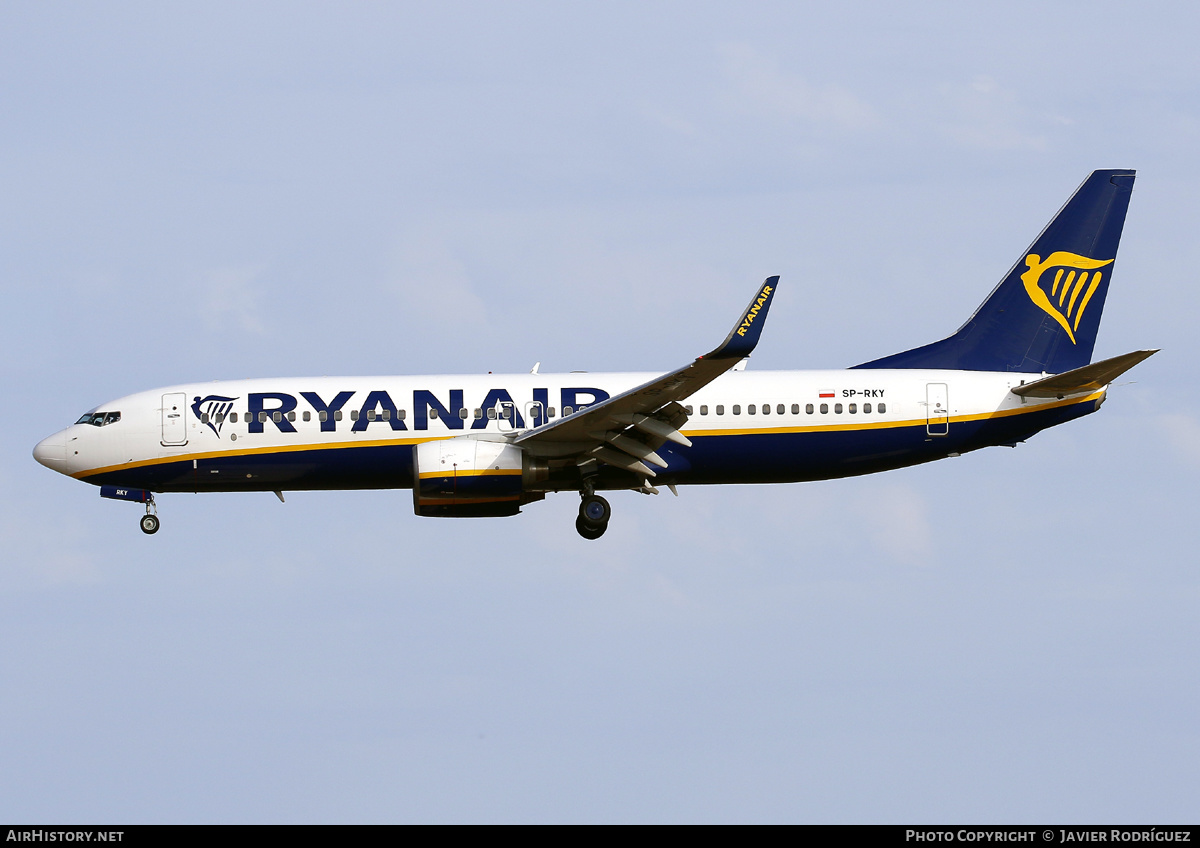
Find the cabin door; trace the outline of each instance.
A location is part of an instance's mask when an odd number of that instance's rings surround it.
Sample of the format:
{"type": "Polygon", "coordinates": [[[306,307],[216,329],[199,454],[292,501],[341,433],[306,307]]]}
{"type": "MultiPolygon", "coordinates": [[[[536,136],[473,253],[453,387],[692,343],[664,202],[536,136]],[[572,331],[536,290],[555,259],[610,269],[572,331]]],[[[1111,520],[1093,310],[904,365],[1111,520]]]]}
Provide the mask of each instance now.
{"type": "Polygon", "coordinates": [[[931,436],[947,436],[949,421],[948,388],[946,383],[928,383],[927,388],[927,434],[931,436]]]}
{"type": "Polygon", "coordinates": [[[186,419],[186,393],[170,393],[162,395],[161,423],[162,445],[183,445],[187,444],[186,419]]]}

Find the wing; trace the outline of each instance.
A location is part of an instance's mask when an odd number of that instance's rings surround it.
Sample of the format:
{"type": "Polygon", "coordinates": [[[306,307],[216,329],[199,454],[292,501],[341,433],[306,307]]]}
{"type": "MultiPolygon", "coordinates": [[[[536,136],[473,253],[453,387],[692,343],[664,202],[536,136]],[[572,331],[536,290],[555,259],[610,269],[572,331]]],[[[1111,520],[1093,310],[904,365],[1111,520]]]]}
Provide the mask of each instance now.
{"type": "Polygon", "coordinates": [[[772,276],[762,284],[726,339],[718,348],[688,364],[651,381],[540,427],[523,432],[514,441],[532,455],[548,457],[576,457],[579,465],[597,461],[650,477],[656,476],[647,463],[664,467],[668,465],[653,451],[668,440],[690,447],[690,442],[678,431],[687,420],[687,414],[680,402],[728,371],[753,351],[761,334],[778,282],[778,276],[772,276]]]}

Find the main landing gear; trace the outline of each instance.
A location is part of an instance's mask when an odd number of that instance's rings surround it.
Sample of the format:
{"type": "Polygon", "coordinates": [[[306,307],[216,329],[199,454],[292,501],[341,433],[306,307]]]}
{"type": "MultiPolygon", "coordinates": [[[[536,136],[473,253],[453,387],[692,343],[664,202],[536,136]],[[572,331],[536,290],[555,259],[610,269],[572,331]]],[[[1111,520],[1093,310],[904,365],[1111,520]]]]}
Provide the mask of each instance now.
{"type": "Polygon", "coordinates": [[[607,500],[593,493],[584,493],[582,499],[576,524],[576,529],[583,538],[591,540],[600,538],[607,529],[608,523],[611,516],[611,508],[607,500]]]}

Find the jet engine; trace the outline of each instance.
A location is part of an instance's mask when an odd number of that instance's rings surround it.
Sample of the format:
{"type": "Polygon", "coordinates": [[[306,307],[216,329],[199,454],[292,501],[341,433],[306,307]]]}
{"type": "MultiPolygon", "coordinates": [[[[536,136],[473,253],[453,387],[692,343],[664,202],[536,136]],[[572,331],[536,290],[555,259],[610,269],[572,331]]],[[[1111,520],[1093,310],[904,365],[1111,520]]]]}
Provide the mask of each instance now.
{"type": "Polygon", "coordinates": [[[544,499],[544,491],[535,490],[548,478],[548,466],[527,456],[523,450],[507,442],[464,437],[421,442],[413,448],[413,474],[414,510],[417,515],[439,517],[495,517],[515,515],[527,503],[544,499]]]}

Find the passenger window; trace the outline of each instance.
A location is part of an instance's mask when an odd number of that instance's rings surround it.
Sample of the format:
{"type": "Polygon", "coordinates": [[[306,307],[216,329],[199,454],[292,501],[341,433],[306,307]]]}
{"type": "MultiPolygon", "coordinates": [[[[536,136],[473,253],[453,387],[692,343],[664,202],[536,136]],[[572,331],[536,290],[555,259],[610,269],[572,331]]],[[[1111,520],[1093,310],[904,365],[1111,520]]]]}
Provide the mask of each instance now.
{"type": "Polygon", "coordinates": [[[708,416],[708,405],[700,405],[700,416],[708,416]]]}
{"type": "Polygon", "coordinates": [[[840,403],[836,403],[834,406],[834,410],[835,414],[841,414],[843,411],[843,405],[840,403]]]}
{"type": "Polygon", "coordinates": [[[381,416],[382,420],[386,421],[390,421],[391,415],[391,410],[387,409],[383,409],[381,412],[381,416]]]}
{"type": "Polygon", "coordinates": [[[359,410],[352,410],[350,414],[350,419],[353,421],[357,421],[359,417],[359,410]]]}
{"type": "Polygon", "coordinates": [[[826,414],[830,411],[827,403],[823,403],[819,405],[821,414],[826,414]]]}
{"type": "MultiPolygon", "coordinates": [[[[776,412],[781,415],[785,413],[785,404],[778,404],[777,407],[776,412]]],[[[793,413],[794,414],[798,413],[798,406],[794,406],[793,413]]]]}
{"type": "Polygon", "coordinates": [[[302,414],[302,419],[305,423],[311,421],[311,412],[306,410],[302,414]]]}
{"type": "Polygon", "coordinates": [[[225,417],[223,413],[218,413],[215,417],[215,423],[220,424],[224,422],[225,417]]]}
{"type": "Polygon", "coordinates": [[[343,411],[339,409],[334,411],[334,420],[339,421],[343,420],[343,411]]]}
{"type": "Polygon", "coordinates": [[[805,408],[806,414],[814,414],[814,404],[808,403],[805,408]]]}
{"type": "Polygon", "coordinates": [[[328,421],[328,410],[321,410],[318,414],[318,418],[321,423],[324,423],[328,421]]]}
{"type": "Polygon", "coordinates": [[[278,423],[282,421],[282,415],[280,411],[274,411],[271,416],[273,422],[278,423]]]}
{"type": "Polygon", "coordinates": [[[882,402],[878,404],[877,409],[878,413],[883,414],[881,413],[886,413],[886,404],[882,402]]]}
{"type": "Polygon", "coordinates": [[[723,405],[716,405],[716,415],[723,415],[725,410],[723,405]]]}
{"type": "Polygon", "coordinates": [[[265,423],[268,419],[267,413],[264,411],[260,411],[258,414],[258,419],[259,423],[265,423]]]}
{"type": "Polygon", "coordinates": [[[201,422],[205,424],[209,423],[209,416],[207,412],[201,414],[200,418],[201,422]]]}
{"type": "Polygon", "coordinates": [[[771,410],[771,406],[768,404],[764,404],[762,408],[763,415],[770,414],[771,410]]]}
{"type": "Polygon", "coordinates": [[[498,415],[497,416],[497,411],[494,407],[487,410],[487,415],[488,419],[493,420],[497,419],[498,415]]]}
{"type": "Polygon", "coordinates": [[[463,420],[468,418],[468,408],[459,408],[458,413],[458,417],[463,420]]]}
{"type": "Polygon", "coordinates": [[[863,414],[870,414],[872,411],[872,404],[868,402],[863,404],[863,414]]]}
{"type": "MultiPolygon", "coordinates": [[[[753,404],[749,404],[747,407],[747,414],[752,415],[756,414],[758,408],[753,404]]],[[[735,415],[737,411],[737,407],[735,407],[735,415]]]]}
{"type": "Polygon", "coordinates": [[[239,419],[239,414],[236,412],[232,412],[229,416],[231,423],[237,423],[239,419]]]}
{"type": "Polygon", "coordinates": [[[399,409],[397,412],[397,419],[403,421],[406,417],[406,411],[403,409],[399,409]]]}
{"type": "Polygon", "coordinates": [[[741,405],[732,405],[732,414],[737,415],[741,413],[741,405]]]}
{"type": "Polygon", "coordinates": [[[481,420],[483,417],[483,410],[480,408],[474,408],[474,418],[477,420],[481,420]]]}
{"type": "Polygon", "coordinates": [[[573,412],[573,408],[570,406],[563,406],[563,417],[570,416],[573,412]]]}
{"type": "Polygon", "coordinates": [[[376,420],[377,415],[375,410],[371,409],[366,412],[366,417],[368,421],[372,421],[376,420]]]}
{"type": "Polygon", "coordinates": [[[547,412],[547,417],[552,418],[556,417],[556,407],[548,407],[547,412]]]}
{"type": "Polygon", "coordinates": [[[857,403],[850,403],[848,406],[848,412],[851,414],[857,414],[857,403]]]}
{"type": "Polygon", "coordinates": [[[296,414],[293,410],[287,413],[287,417],[290,422],[294,422],[296,419],[296,414]]]}
{"type": "Polygon", "coordinates": [[[431,419],[436,419],[439,417],[438,413],[438,409],[435,407],[429,409],[428,416],[431,419]]]}

